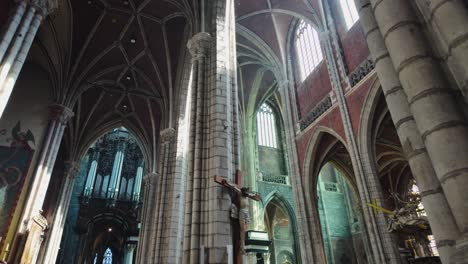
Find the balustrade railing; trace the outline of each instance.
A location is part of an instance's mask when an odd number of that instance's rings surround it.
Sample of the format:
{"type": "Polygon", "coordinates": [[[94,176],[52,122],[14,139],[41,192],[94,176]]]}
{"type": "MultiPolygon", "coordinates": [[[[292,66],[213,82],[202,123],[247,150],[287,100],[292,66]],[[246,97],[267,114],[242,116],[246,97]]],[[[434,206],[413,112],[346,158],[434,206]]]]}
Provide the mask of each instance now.
{"type": "Polygon", "coordinates": [[[290,179],[288,175],[275,175],[262,172],[258,175],[260,176],[260,180],[264,182],[279,184],[290,185],[290,179]]]}

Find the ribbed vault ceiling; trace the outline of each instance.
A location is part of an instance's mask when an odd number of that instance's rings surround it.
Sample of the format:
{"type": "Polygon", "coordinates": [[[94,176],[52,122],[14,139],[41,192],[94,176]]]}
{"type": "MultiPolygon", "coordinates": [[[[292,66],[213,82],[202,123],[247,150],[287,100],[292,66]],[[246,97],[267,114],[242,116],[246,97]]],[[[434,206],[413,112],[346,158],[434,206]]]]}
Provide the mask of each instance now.
{"type": "Polygon", "coordinates": [[[239,82],[241,84],[243,93],[241,96],[243,105],[242,109],[247,112],[251,109],[255,109],[272,95],[278,87],[277,83],[281,83],[288,79],[286,72],[286,68],[288,52],[288,45],[295,23],[299,20],[304,20],[314,25],[319,32],[322,29],[319,9],[319,0],[236,0],[237,42],[239,82]]]}
{"type": "Polygon", "coordinates": [[[44,22],[32,51],[32,59],[51,72],[55,100],[72,108],[76,114],[69,127],[69,145],[82,145],[90,142],[101,133],[114,126],[124,125],[135,133],[145,146],[155,146],[160,123],[165,122],[175,95],[175,89],[187,39],[197,19],[198,0],[70,0],[63,2],[58,11],[44,22]]]}

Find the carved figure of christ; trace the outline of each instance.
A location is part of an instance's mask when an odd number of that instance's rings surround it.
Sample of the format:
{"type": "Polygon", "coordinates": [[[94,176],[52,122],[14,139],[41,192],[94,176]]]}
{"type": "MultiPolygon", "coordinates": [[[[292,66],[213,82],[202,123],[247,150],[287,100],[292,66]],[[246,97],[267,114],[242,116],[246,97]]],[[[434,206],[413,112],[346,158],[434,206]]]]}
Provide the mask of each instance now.
{"type": "Polygon", "coordinates": [[[214,181],[222,186],[231,190],[236,194],[236,205],[238,209],[238,217],[240,230],[239,231],[239,235],[240,239],[237,241],[238,245],[237,260],[241,259],[243,254],[245,253],[244,247],[245,239],[245,234],[248,228],[250,222],[249,207],[249,199],[257,201],[261,200],[259,193],[251,192],[248,187],[241,187],[241,171],[237,169],[236,174],[236,179],[235,183],[231,182],[224,177],[220,176],[215,176],[214,181]]]}

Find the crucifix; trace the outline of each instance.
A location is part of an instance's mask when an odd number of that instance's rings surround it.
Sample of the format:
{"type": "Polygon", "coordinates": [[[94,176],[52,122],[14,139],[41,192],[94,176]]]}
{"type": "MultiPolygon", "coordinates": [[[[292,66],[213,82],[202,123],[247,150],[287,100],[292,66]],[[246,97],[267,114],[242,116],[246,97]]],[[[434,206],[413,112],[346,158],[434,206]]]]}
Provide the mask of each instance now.
{"type": "Polygon", "coordinates": [[[235,201],[232,207],[231,212],[231,217],[235,218],[236,213],[232,211],[237,211],[237,218],[239,222],[239,237],[236,241],[237,254],[236,255],[238,264],[242,260],[242,256],[245,252],[244,246],[245,240],[245,236],[248,226],[250,222],[249,207],[249,199],[257,201],[261,200],[259,193],[251,192],[248,187],[241,187],[241,179],[242,175],[240,170],[236,171],[235,183],[230,182],[229,180],[224,177],[220,176],[215,176],[214,181],[224,187],[229,189],[233,191],[236,195],[235,201]]]}
{"type": "Polygon", "coordinates": [[[379,212],[377,211],[381,211],[385,213],[390,215],[394,215],[394,212],[385,208],[384,208],[380,206],[378,206],[376,198],[375,200],[374,198],[372,203],[368,203],[366,204],[374,209],[374,213],[375,215],[379,212]]]}

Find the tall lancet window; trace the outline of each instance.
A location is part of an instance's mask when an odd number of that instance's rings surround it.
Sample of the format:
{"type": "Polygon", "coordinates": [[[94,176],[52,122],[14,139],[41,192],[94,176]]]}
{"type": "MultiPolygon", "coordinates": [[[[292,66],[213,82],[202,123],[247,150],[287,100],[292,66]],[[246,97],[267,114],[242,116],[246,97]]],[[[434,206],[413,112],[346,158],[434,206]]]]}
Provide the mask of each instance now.
{"type": "Polygon", "coordinates": [[[343,15],[347,28],[348,29],[350,29],[355,23],[359,18],[358,12],[355,5],[354,0],[340,0],[340,4],[343,15]]]}
{"type": "Polygon", "coordinates": [[[304,21],[301,21],[297,28],[296,35],[295,44],[297,63],[299,69],[299,73],[301,81],[305,80],[307,77],[316,67],[323,59],[323,54],[320,45],[320,41],[318,33],[312,26],[304,21]]]}
{"type": "Polygon", "coordinates": [[[103,258],[103,262],[101,263],[106,264],[112,264],[112,252],[110,248],[107,248],[105,252],[103,258]]]}
{"type": "Polygon", "coordinates": [[[278,147],[277,138],[276,125],[274,113],[271,107],[264,103],[260,108],[257,113],[257,122],[258,144],[261,146],[276,148],[278,147]]]}

